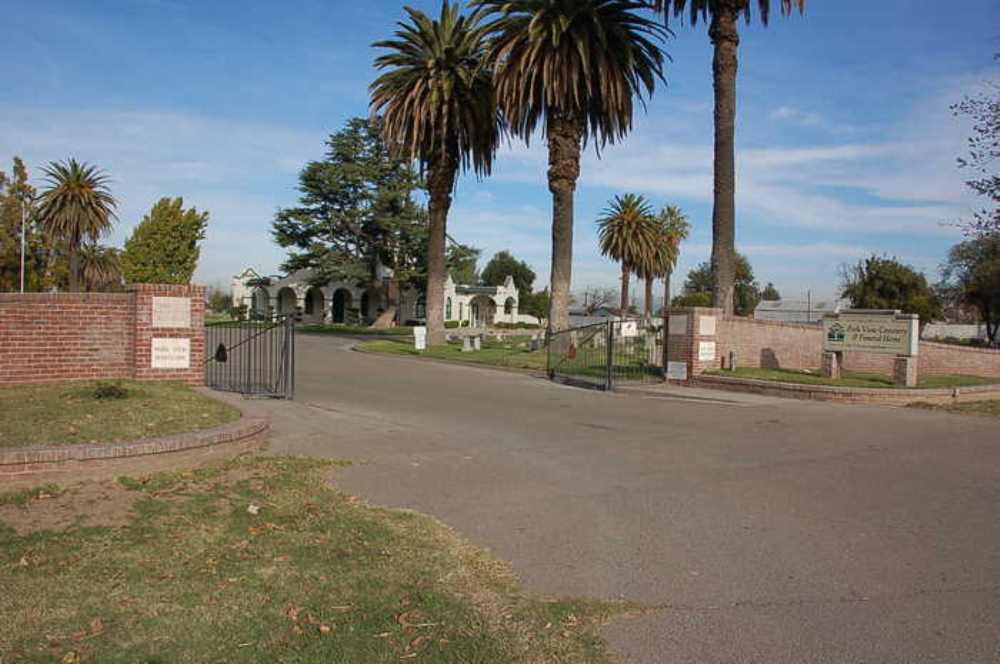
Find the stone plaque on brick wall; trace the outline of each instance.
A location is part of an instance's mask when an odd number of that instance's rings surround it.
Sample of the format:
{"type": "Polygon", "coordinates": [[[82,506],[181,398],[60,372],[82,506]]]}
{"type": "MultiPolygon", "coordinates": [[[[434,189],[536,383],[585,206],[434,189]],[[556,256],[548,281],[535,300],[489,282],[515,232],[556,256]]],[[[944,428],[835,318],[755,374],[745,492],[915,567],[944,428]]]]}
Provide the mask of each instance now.
{"type": "Polygon", "coordinates": [[[669,320],[668,331],[669,335],[682,336],[687,334],[688,317],[685,315],[670,315],[669,320]]]}
{"type": "Polygon", "coordinates": [[[669,380],[688,381],[688,370],[686,362],[668,362],[667,377],[669,380]]]}
{"type": "Polygon", "coordinates": [[[699,348],[698,359],[702,362],[710,362],[716,359],[716,342],[699,342],[699,348]]]}
{"type": "Polygon", "coordinates": [[[191,328],[191,299],[180,297],[152,297],[152,328],[191,328]]]}
{"type": "Polygon", "coordinates": [[[153,338],[151,346],[151,366],[155,369],[189,369],[191,364],[190,357],[190,339],[162,338],[153,338]]]}
{"type": "Polygon", "coordinates": [[[699,334],[703,336],[715,336],[716,332],[716,316],[699,316],[699,334]]]}

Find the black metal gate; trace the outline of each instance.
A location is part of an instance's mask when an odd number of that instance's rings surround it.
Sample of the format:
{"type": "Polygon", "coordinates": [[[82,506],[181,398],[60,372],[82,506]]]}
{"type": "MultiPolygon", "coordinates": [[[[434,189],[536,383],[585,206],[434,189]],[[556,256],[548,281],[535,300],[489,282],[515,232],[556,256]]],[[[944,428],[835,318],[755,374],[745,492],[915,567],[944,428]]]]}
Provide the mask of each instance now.
{"type": "Polygon", "coordinates": [[[548,342],[547,368],[550,379],[612,391],[617,383],[663,382],[664,378],[663,363],[663,329],[661,321],[626,320],[610,320],[605,322],[558,331],[550,335],[548,342]]]}
{"type": "Polygon", "coordinates": [[[292,316],[283,316],[274,321],[235,321],[206,324],[206,384],[213,389],[241,393],[248,396],[294,399],[295,367],[294,321],[292,316]]]}

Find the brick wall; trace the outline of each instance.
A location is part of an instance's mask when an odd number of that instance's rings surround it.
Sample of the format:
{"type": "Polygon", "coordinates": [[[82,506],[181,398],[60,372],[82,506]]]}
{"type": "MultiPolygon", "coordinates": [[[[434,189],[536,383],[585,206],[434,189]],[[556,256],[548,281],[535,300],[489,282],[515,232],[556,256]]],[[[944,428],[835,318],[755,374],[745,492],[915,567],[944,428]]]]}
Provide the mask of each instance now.
{"type": "MultiPolygon", "coordinates": [[[[732,350],[736,352],[738,366],[761,368],[818,369],[822,362],[822,328],[816,326],[741,318],[717,318],[716,329],[717,354],[714,362],[698,362],[696,356],[699,342],[710,338],[695,335],[696,318],[701,315],[718,315],[718,309],[684,309],[670,315],[690,315],[686,336],[670,340],[670,360],[688,361],[694,376],[705,370],[722,368],[732,350]]],[[[952,374],[965,374],[1000,378],[1000,351],[964,347],[921,341],[918,366],[919,375],[952,374]]],[[[843,368],[850,371],[867,371],[893,375],[894,359],[893,355],[865,353],[844,353],[843,368]]]]}
{"type": "Polygon", "coordinates": [[[58,293],[0,294],[0,385],[100,379],[131,378],[142,380],[178,380],[197,385],[204,383],[204,288],[196,286],[162,286],[138,285],[125,293],[58,293]],[[155,337],[185,337],[191,340],[190,368],[186,369],[151,369],[150,342],[155,337]],[[189,297],[191,301],[191,327],[182,329],[151,329],[153,296],[189,297]]]}

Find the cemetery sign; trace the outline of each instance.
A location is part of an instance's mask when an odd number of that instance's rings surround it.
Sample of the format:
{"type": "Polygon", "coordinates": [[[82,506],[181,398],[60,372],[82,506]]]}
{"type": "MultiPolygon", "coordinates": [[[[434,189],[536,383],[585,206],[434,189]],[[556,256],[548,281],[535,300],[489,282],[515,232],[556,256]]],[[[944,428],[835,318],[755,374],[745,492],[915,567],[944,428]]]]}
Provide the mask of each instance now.
{"type": "Polygon", "coordinates": [[[842,352],[847,351],[888,354],[913,357],[918,354],[919,334],[919,317],[890,310],[847,310],[837,314],[826,316],[823,320],[824,350],[828,352],[842,352]]]}

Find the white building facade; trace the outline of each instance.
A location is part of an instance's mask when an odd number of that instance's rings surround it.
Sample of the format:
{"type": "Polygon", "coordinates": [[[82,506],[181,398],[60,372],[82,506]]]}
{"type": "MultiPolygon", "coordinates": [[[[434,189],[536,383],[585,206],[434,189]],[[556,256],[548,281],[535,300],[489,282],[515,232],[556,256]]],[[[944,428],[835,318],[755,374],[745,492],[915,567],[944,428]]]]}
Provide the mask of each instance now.
{"type": "MultiPolygon", "coordinates": [[[[251,317],[269,319],[277,315],[296,315],[302,322],[362,325],[370,325],[388,309],[387,279],[381,279],[381,285],[362,286],[355,283],[334,281],[318,285],[314,284],[311,270],[302,270],[283,277],[263,277],[251,267],[232,279],[233,306],[244,307],[251,317]]],[[[508,276],[502,286],[492,287],[457,285],[449,275],[445,282],[443,314],[444,321],[456,323],[453,327],[483,328],[502,323],[514,325],[521,323],[537,325],[539,319],[519,313],[519,295],[512,278],[508,276]]],[[[396,320],[398,324],[424,324],[426,320],[426,299],[423,293],[409,288],[401,294],[396,320]]]]}

